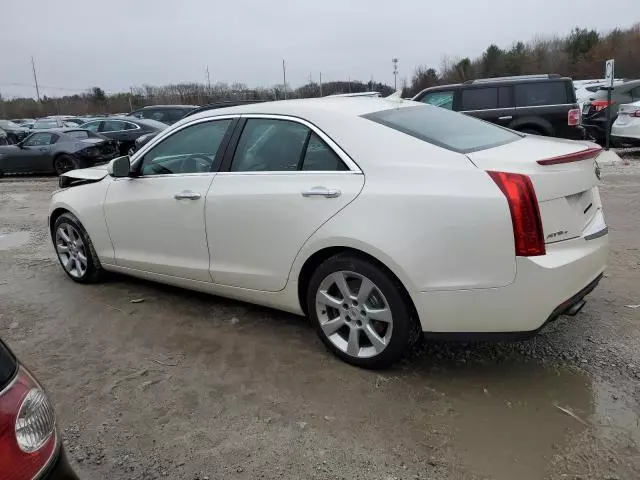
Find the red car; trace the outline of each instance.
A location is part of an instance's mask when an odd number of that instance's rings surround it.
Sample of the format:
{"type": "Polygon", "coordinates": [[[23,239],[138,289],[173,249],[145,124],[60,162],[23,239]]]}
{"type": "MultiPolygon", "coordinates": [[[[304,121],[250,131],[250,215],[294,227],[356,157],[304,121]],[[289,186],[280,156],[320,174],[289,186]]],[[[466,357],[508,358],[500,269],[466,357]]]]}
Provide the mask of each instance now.
{"type": "Polygon", "coordinates": [[[53,408],[44,390],[27,369],[19,363],[7,346],[0,339],[0,480],[78,480],[67,461],[57,429],[53,408]]]}

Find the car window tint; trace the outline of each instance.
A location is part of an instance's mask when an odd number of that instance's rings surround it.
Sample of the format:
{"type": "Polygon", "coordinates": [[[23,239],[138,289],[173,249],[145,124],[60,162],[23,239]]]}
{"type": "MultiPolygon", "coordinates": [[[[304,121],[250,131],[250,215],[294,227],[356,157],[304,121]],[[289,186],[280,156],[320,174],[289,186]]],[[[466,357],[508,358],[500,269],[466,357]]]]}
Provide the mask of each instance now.
{"type": "Polygon", "coordinates": [[[413,106],[415,107],[394,108],[368,114],[362,117],[421,140],[456,152],[465,153],[486,149],[512,142],[521,139],[521,135],[511,131],[477,119],[471,116],[461,114],[443,109],[424,106],[413,106]]]}
{"type": "Polygon", "coordinates": [[[97,132],[99,128],[100,124],[99,120],[95,122],[89,122],[80,126],[84,129],[88,130],[92,132],[97,132]]]}
{"type": "Polygon", "coordinates": [[[124,130],[134,130],[138,128],[138,126],[137,125],[130,122],[124,122],[124,130]]]}
{"type": "Polygon", "coordinates": [[[57,139],[57,135],[50,133],[37,133],[30,136],[24,143],[25,146],[47,146],[53,144],[57,139]]]}
{"type": "Polygon", "coordinates": [[[566,84],[561,81],[559,82],[545,82],[518,84],[514,85],[516,107],[536,106],[547,105],[567,104],[569,102],[567,92],[566,84]]]}
{"type": "Polygon", "coordinates": [[[512,91],[511,87],[499,87],[498,92],[498,108],[512,108],[514,105],[511,96],[511,91],[512,91]]]}
{"type": "Polygon", "coordinates": [[[477,110],[494,109],[498,108],[498,87],[489,87],[487,88],[475,88],[463,89],[461,93],[462,102],[461,110],[466,111],[477,110]]]}
{"type": "Polygon", "coordinates": [[[198,173],[208,172],[217,170],[219,161],[218,151],[227,130],[232,122],[231,118],[200,123],[185,128],[176,132],[164,139],[147,153],[144,157],[141,171],[143,175],[198,173]]]}
{"type": "Polygon", "coordinates": [[[244,128],[234,155],[230,171],[293,171],[297,170],[309,132],[308,128],[296,122],[271,119],[248,119],[244,128]]]}
{"type": "Polygon", "coordinates": [[[103,123],[101,130],[103,132],[110,132],[121,131],[125,129],[124,127],[125,123],[125,122],[117,120],[105,120],[103,123]]]}
{"type": "Polygon", "coordinates": [[[453,109],[453,105],[454,91],[442,91],[440,92],[436,92],[428,93],[418,101],[432,105],[451,110],[453,109]]]}
{"type": "Polygon", "coordinates": [[[338,156],[316,133],[312,132],[309,138],[302,165],[302,170],[309,171],[338,171],[349,170],[344,163],[338,156]]]}

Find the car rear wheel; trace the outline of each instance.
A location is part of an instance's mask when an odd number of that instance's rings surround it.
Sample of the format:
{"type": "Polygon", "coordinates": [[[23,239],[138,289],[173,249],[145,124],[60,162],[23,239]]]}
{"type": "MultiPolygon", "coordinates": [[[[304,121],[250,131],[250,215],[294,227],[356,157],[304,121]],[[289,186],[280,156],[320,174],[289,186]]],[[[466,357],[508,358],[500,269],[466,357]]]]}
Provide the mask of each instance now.
{"type": "Polygon", "coordinates": [[[54,170],[57,175],[61,175],[71,170],[77,169],[81,167],[77,159],[69,155],[63,154],[58,156],[54,158],[53,166],[54,170]]]}
{"type": "Polygon", "coordinates": [[[105,272],[101,265],[92,243],[85,229],[76,217],[68,212],[61,215],[56,219],[53,230],[54,244],[59,261],[65,272],[73,280],[80,283],[96,283],[104,278],[105,272]]]}
{"type": "Polygon", "coordinates": [[[402,293],[402,287],[392,275],[366,259],[351,255],[337,255],[327,260],[319,266],[312,276],[307,293],[307,309],[312,322],[323,343],[338,357],[351,364],[365,368],[378,369],[390,366],[408,352],[420,333],[420,326],[412,314],[412,308],[402,293]]]}

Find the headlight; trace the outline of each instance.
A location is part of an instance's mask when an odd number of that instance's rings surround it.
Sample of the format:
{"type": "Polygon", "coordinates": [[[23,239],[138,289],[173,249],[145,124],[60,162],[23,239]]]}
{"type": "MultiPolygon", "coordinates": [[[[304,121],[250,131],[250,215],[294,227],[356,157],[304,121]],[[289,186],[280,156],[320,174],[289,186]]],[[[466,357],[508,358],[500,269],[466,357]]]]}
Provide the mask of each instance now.
{"type": "Polygon", "coordinates": [[[52,406],[45,393],[39,388],[33,388],[28,393],[23,401],[15,424],[16,438],[18,444],[21,450],[26,453],[30,453],[39,450],[46,441],[50,438],[54,431],[55,427],[55,417],[52,406]]]}

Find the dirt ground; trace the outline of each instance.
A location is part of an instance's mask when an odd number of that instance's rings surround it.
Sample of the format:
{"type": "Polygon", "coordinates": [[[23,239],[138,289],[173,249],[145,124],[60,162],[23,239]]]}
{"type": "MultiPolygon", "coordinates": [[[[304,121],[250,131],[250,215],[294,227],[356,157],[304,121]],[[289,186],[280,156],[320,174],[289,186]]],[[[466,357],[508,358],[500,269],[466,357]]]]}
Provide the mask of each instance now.
{"type": "Polygon", "coordinates": [[[69,281],[57,263],[46,231],[47,202],[58,181],[52,178],[6,178],[0,181],[0,334],[46,386],[53,399],[69,457],[83,479],[424,479],[640,479],[640,308],[631,308],[640,304],[640,161],[603,169],[602,195],[610,231],[611,249],[608,273],[579,316],[556,322],[531,341],[506,344],[455,344],[426,342],[414,356],[390,371],[372,372],[350,367],[328,354],[305,319],[262,308],[118,276],[99,286],[82,286],[69,281]]]}

